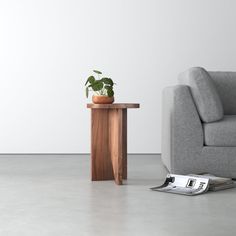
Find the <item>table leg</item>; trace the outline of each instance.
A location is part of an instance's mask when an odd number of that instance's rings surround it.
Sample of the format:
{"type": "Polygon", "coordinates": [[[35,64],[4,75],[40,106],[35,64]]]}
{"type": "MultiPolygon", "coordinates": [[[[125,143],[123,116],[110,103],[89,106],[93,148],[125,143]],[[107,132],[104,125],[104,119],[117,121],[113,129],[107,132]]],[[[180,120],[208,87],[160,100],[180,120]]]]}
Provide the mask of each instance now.
{"type": "Polygon", "coordinates": [[[127,109],[110,109],[109,114],[109,139],[110,155],[111,157],[115,182],[120,185],[121,184],[123,179],[127,179],[127,109]]]}
{"type": "Polygon", "coordinates": [[[91,129],[91,167],[92,181],[103,180],[110,180],[114,179],[114,177],[110,155],[109,142],[109,109],[92,109],[91,112],[92,112],[91,129]]]}
{"type": "Polygon", "coordinates": [[[114,179],[117,184],[122,184],[122,179],[127,179],[127,109],[92,109],[92,121],[91,148],[92,172],[92,180],[109,180],[114,179]]]}

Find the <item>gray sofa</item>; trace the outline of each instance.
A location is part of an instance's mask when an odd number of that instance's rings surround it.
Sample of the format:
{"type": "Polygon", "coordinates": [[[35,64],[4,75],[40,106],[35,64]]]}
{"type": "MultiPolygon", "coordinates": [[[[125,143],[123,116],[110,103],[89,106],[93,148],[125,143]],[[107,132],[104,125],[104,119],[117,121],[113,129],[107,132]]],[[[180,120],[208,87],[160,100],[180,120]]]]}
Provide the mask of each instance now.
{"type": "Polygon", "coordinates": [[[163,92],[162,143],[162,158],[164,165],[168,168],[170,172],[178,174],[199,173],[209,173],[220,176],[236,178],[236,72],[209,72],[202,68],[198,67],[194,67],[180,74],[179,79],[179,85],[171,87],[165,88],[163,92]]]}

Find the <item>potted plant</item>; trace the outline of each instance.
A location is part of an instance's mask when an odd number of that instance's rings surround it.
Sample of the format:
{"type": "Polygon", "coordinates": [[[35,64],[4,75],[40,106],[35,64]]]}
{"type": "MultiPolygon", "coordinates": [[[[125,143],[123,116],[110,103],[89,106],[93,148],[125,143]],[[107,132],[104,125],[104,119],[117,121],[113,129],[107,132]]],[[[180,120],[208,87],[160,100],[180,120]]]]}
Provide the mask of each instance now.
{"type": "Polygon", "coordinates": [[[110,78],[100,76],[102,75],[102,72],[101,72],[97,70],[93,70],[97,77],[97,79],[95,79],[95,77],[93,75],[89,76],[85,84],[86,88],[86,96],[88,99],[89,93],[89,91],[93,91],[94,93],[93,97],[92,98],[93,103],[98,104],[110,104],[114,102],[114,94],[113,87],[114,83],[112,79],[110,78]]]}

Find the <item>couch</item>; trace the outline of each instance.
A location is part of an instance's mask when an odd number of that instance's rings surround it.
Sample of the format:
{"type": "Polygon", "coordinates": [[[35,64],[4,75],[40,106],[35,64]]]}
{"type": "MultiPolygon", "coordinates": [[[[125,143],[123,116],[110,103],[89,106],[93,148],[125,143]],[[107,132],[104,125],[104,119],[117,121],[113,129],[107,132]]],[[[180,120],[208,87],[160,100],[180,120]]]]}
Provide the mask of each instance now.
{"type": "Polygon", "coordinates": [[[194,67],[180,74],[178,80],[178,85],[165,88],[163,92],[162,121],[162,160],[164,164],[171,173],[180,174],[184,174],[195,173],[193,174],[208,173],[225,177],[236,178],[236,72],[223,72],[207,71],[203,68],[199,67],[194,67]]]}

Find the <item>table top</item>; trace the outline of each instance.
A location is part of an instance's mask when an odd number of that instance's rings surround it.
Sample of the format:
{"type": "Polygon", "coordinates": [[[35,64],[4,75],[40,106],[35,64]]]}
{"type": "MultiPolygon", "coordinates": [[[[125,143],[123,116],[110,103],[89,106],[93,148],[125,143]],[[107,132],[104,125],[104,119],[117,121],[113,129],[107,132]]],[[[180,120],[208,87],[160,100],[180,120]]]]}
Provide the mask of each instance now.
{"type": "Polygon", "coordinates": [[[136,103],[121,103],[105,104],[97,104],[89,103],[88,105],[87,103],[87,108],[98,109],[120,109],[135,108],[139,108],[140,106],[140,104],[136,103]]]}

